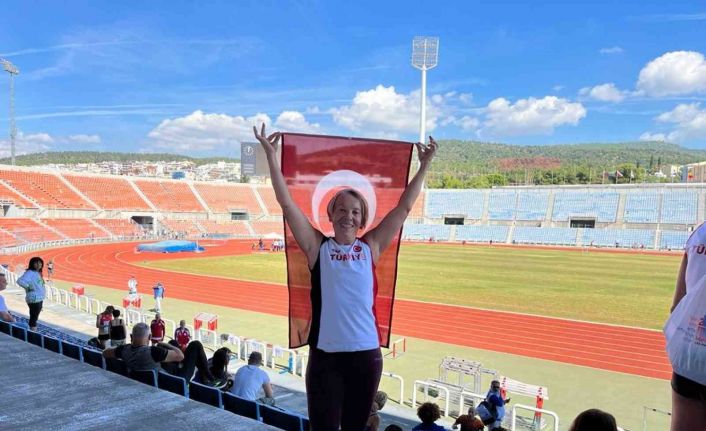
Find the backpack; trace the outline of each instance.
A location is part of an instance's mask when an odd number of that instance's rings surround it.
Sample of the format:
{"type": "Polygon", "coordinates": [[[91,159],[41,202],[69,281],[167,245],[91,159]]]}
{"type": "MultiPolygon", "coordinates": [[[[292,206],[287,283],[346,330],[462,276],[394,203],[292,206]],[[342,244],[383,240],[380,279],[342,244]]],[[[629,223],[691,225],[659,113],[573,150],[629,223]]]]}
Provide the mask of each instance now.
{"type": "Polygon", "coordinates": [[[476,405],[476,413],[481,419],[484,425],[489,425],[494,423],[497,419],[497,407],[486,400],[485,400],[476,405]]]}

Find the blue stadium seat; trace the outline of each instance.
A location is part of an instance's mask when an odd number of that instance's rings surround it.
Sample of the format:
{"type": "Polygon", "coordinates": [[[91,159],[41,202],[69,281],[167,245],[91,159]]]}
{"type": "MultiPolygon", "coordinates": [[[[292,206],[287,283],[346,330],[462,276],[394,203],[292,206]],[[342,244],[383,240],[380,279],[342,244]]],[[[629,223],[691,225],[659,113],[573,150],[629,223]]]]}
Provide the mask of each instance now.
{"type": "Polygon", "coordinates": [[[685,246],[686,242],[688,239],[691,233],[686,231],[662,231],[660,239],[660,249],[682,250],[685,246]]]}
{"type": "Polygon", "coordinates": [[[281,409],[264,405],[260,405],[260,414],[263,422],[267,424],[286,431],[302,431],[302,419],[299,415],[287,412],[281,409]]]}
{"type": "Polygon", "coordinates": [[[62,347],[61,342],[57,339],[52,337],[46,336],[44,336],[44,348],[51,351],[61,354],[62,352],[62,347]]]}
{"type": "Polygon", "coordinates": [[[667,190],[663,193],[662,204],[661,218],[661,223],[682,224],[692,224],[696,223],[697,214],[698,194],[694,191],[683,191],[667,190]]]}
{"type": "Polygon", "coordinates": [[[590,245],[591,243],[595,246],[611,247],[615,247],[616,243],[622,248],[640,248],[643,246],[648,249],[654,247],[654,241],[655,231],[644,229],[587,229],[583,229],[583,237],[582,241],[584,246],[590,245]]]}
{"type": "Polygon", "coordinates": [[[576,240],[578,229],[570,228],[547,228],[537,227],[517,226],[514,232],[513,241],[522,244],[535,244],[558,245],[567,245],[571,246],[576,245],[576,240]]]}
{"type": "Polygon", "coordinates": [[[70,357],[77,360],[82,361],[82,356],[81,347],[77,345],[70,343],[66,341],[61,341],[62,353],[65,356],[70,357]]]}
{"type": "Polygon", "coordinates": [[[224,409],[238,415],[259,421],[260,415],[260,405],[254,401],[246,400],[230,393],[224,393],[222,398],[224,409]]]}
{"type": "Polygon", "coordinates": [[[493,241],[499,243],[504,243],[506,240],[508,232],[508,226],[486,226],[465,225],[456,227],[456,235],[455,237],[456,241],[485,242],[493,241]]]}
{"type": "Polygon", "coordinates": [[[141,371],[133,371],[128,373],[128,376],[132,379],[142,383],[150,386],[157,387],[157,371],[153,370],[145,370],[141,371]]]}
{"type": "Polygon", "coordinates": [[[222,408],[223,406],[222,401],[221,392],[218,388],[210,387],[191,381],[189,388],[189,398],[196,401],[211,405],[215,407],[222,408]]]}
{"type": "Polygon", "coordinates": [[[545,219],[547,213],[549,200],[549,191],[535,191],[523,190],[519,192],[517,201],[516,220],[523,220],[540,221],[545,219]]]}
{"type": "Polygon", "coordinates": [[[603,190],[591,190],[589,191],[559,191],[555,193],[554,208],[552,218],[555,221],[566,221],[572,217],[594,217],[599,222],[615,222],[616,220],[619,197],[618,192],[603,190]]]}
{"type": "Polygon", "coordinates": [[[309,418],[303,417],[302,418],[302,430],[305,431],[309,431],[311,428],[309,418]]]}
{"type": "Polygon", "coordinates": [[[629,223],[657,223],[659,216],[659,194],[655,192],[630,192],[626,194],[626,200],[624,212],[624,220],[629,223]]]}
{"type": "Polygon", "coordinates": [[[43,344],[44,343],[43,338],[44,338],[42,334],[32,331],[28,330],[27,335],[27,341],[30,343],[40,347],[44,347],[43,344]]]}
{"type": "Polygon", "coordinates": [[[128,377],[128,373],[126,364],[123,360],[115,358],[105,358],[106,370],[110,371],[123,376],[128,377]]]}
{"type": "Polygon", "coordinates": [[[426,241],[431,238],[437,241],[449,241],[450,239],[451,228],[447,225],[429,224],[417,224],[409,223],[404,225],[403,230],[402,238],[406,240],[417,240],[426,241]]]}
{"type": "Polygon", "coordinates": [[[431,218],[440,218],[446,215],[462,215],[466,218],[479,220],[482,216],[484,203],[484,192],[477,190],[428,190],[425,201],[425,216],[431,218]]]}
{"type": "Polygon", "coordinates": [[[517,194],[515,191],[510,191],[500,190],[496,191],[492,190],[489,195],[488,212],[488,218],[491,220],[512,220],[516,217],[517,194]]]}
{"type": "Polygon", "coordinates": [[[183,377],[174,376],[163,371],[157,373],[158,387],[163,390],[164,390],[180,395],[184,396],[188,396],[188,391],[186,381],[183,377]]]}
{"type": "Polygon", "coordinates": [[[83,362],[104,369],[106,368],[106,364],[101,352],[85,347],[82,350],[83,362]]]}
{"type": "Polygon", "coordinates": [[[26,342],[27,340],[27,330],[24,328],[14,325],[12,325],[11,329],[11,333],[13,337],[21,340],[26,342]]]}
{"type": "Polygon", "coordinates": [[[0,332],[10,335],[12,334],[11,326],[13,326],[10,323],[0,320],[0,332]]]}

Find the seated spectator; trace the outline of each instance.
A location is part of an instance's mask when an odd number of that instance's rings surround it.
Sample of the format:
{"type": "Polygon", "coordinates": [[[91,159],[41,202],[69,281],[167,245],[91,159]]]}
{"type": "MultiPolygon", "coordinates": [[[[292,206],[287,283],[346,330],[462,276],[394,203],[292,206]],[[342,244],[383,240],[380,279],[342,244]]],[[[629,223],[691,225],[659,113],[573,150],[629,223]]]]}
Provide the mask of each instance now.
{"type": "Polygon", "coordinates": [[[127,329],[124,320],[120,317],[121,311],[115,308],[112,313],[113,317],[112,321],[110,321],[110,337],[111,347],[116,347],[125,344],[127,333],[127,329]]]}
{"type": "Polygon", "coordinates": [[[589,409],[579,414],[575,419],[569,429],[569,431],[619,431],[614,416],[598,409],[589,409]]]}
{"type": "Polygon", "coordinates": [[[185,326],[186,324],[185,320],[181,320],[178,327],[175,331],[174,336],[174,340],[176,340],[180,348],[185,352],[186,348],[191,340],[190,330],[185,326]]]}
{"type": "Polygon", "coordinates": [[[411,431],[444,431],[445,427],[435,424],[435,423],[441,416],[439,407],[435,403],[425,402],[417,409],[417,415],[422,423],[414,427],[411,431]]]}
{"type": "Polygon", "coordinates": [[[248,359],[248,365],[242,367],[236,372],[231,393],[244,399],[258,402],[269,405],[274,405],[273,391],[268,374],[259,367],[263,364],[262,356],[260,352],[252,352],[248,359]],[[261,388],[264,392],[265,397],[259,397],[261,388]]]}
{"type": "Polygon", "coordinates": [[[153,345],[163,342],[166,330],[165,322],[161,319],[161,315],[158,311],[155,316],[155,317],[151,322],[150,326],[151,336],[151,341],[153,345]]]}
{"type": "Polygon", "coordinates": [[[165,343],[159,343],[153,346],[149,346],[150,338],[150,329],[145,323],[138,323],[132,328],[131,343],[104,350],[102,355],[106,358],[117,358],[125,361],[128,372],[137,371],[154,370],[158,371],[162,369],[170,374],[181,377],[189,381],[197,370],[202,381],[214,381],[207,367],[207,359],[202,344],[197,341],[190,343],[185,353],[177,346],[165,343]]]}
{"type": "Polygon", "coordinates": [[[366,431],[378,431],[380,423],[380,417],[378,413],[384,406],[387,400],[387,394],[382,391],[378,391],[375,396],[371,410],[371,413],[368,419],[366,426],[366,431]]]}
{"type": "MultiPolygon", "coordinates": [[[[3,321],[12,323],[16,321],[13,316],[9,312],[4,299],[1,295],[0,297],[0,317],[3,321]]],[[[7,281],[4,273],[0,273],[0,291],[4,291],[7,285],[7,281]]]]}
{"type": "Polygon", "coordinates": [[[484,430],[485,427],[481,419],[477,417],[465,414],[459,416],[453,424],[452,429],[457,429],[460,424],[460,431],[479,431],[484,430]]]}
{"type": "Polygon", "coordinates": [[[222,347],[215,351],[213,357],[208,360],[208,368],[214,380],[210,382],[202,382],[198,375],[193,379],[199,383],[209,384],[220,388],[223,390],[228,390],[232,385],[233,375],[227,371],[232,352],[226,347],[222,347]]]}
{"type": "Polygon", "coordinates": [[[100,345],[101,350],[107,347],[106,343],[110,338],[110,323],[113,318],[113,314],[114,307],[109,304],[103,312],[97,315],[96,320],[96,328],[98,328],[98,338],[100,345]]]}

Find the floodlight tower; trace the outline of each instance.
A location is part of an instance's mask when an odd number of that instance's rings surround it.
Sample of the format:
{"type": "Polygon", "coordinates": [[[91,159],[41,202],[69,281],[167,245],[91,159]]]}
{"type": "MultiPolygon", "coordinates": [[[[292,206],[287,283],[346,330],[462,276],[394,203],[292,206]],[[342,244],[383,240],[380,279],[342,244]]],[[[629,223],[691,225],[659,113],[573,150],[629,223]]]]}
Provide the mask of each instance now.
{"type": "Polygon", "coordinates": [[[0,63],[2,64],[4,71],[9,73],[10,82],[9,105],[10,137],[11,153],[11,164],[15,166],[15,154],[16,132],[16,128],[14,102],[14,77],[20,73],[16,66],[6,59],[0,58],[0,63]]]}
{"type": "Polygon", "coordinates": [[[421,88],[421,100],[420,127],[419,142],[425,143],[426,125],[426,71],[437,66],[438,60],[439,37],[416,36],[413,38],[412,51],[412,66],[420,70],[422,75],[421,88]]]}

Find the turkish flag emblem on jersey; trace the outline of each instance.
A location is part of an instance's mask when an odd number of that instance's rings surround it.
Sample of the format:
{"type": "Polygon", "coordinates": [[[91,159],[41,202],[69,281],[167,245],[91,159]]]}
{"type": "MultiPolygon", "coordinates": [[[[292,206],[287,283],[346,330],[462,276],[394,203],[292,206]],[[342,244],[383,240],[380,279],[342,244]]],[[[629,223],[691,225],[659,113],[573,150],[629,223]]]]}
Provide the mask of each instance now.
{"type": "MultiPolygon", "coordinates": [[[[326,236],[333,236],[333,229],[327,214],[327,203],[338,191],[345,188],[353,188],[365,197],[369,210],[369,220],[358,236],[377,226],[385,215],[395,207],[407,184],[413,145],[405,142],[297,134],[285,133],[282,137],[282,172],[294,201],[309,219],[313,226],[326,236]]],[[[285,219],[286,251],[289,297],[289,348],[296,348],[307,344],[312,317],[310,274],[306,257],[297,244],[285,219]]],[[[382,347],[389,346],[401,229],[390,245],[381,255],[375,267],[377,285],[374,294],[374,312],[382,347]]]]}

